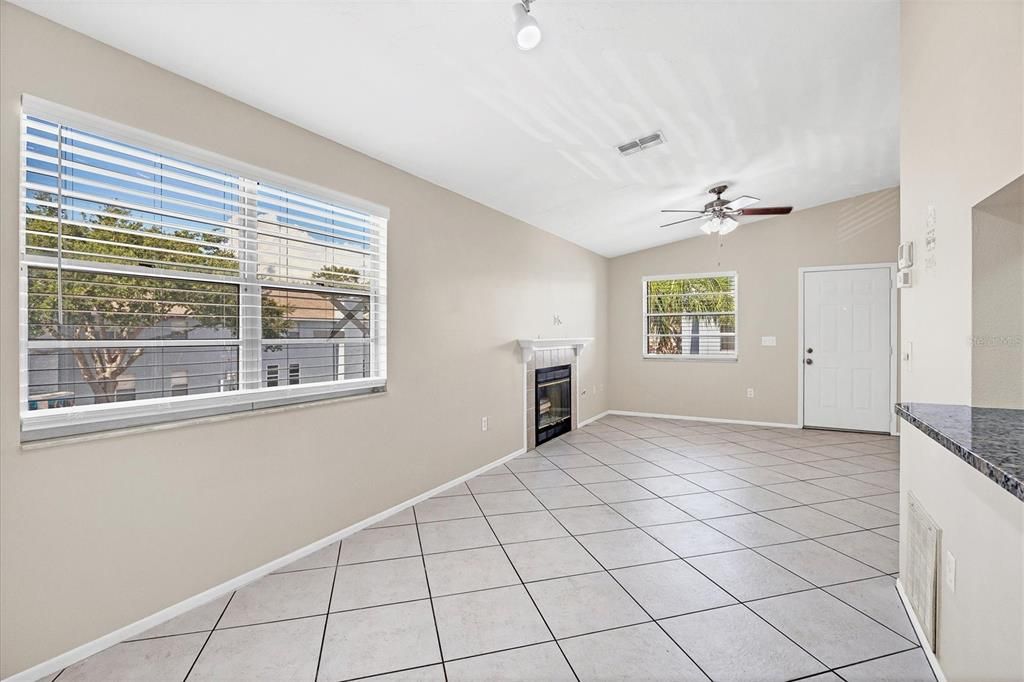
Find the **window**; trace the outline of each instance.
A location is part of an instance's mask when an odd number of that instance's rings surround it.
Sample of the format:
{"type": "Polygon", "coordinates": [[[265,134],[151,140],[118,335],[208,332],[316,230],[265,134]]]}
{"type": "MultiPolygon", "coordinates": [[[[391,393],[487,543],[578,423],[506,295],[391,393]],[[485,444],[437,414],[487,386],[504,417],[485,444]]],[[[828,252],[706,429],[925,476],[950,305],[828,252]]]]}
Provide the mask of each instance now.
{"type": "Polygon", "coordinates": [[[709,274],[648,277],[643,279],[644,291],[644,357],[669,357],[693,359],[736,359],[736,317],[737,273],[711,273],[709,274]]]}
{"type": "Polygon", "coordinates": [[[386,379],[386,209],[256,169],[28,97],[23,101],[21,201],[22,227],[22,419],[23,439],[202,415],[382,389],[386,379]],[[287,387],[277,378],[281,362],[289,366],[287,387]]]}

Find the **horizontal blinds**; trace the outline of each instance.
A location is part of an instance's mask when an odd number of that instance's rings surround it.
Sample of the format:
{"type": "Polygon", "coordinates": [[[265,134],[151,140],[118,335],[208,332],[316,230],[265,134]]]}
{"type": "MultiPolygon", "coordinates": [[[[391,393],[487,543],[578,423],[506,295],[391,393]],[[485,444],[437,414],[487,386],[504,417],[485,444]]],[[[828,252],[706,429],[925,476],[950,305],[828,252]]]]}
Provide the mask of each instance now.
{"type": "Polygon", "coordinates": [[[288,189],[284,183],[195,162],[167,153],[135,143],[145,135],[132,132],[132,143],[28,113],[22,117],[21,209],[26,290],[23,390],[27,411],[270,388],[381,378],[385,377],[386,273],[386,218],[315,193],[288,189]]]}
{"type": "Polygon", "coordinates": [[[736,275],[731,273],[714,274],[667,278],[653,278],[645,281],[645,353],[654,355],[731,356],[736,355],[736,275]]]}

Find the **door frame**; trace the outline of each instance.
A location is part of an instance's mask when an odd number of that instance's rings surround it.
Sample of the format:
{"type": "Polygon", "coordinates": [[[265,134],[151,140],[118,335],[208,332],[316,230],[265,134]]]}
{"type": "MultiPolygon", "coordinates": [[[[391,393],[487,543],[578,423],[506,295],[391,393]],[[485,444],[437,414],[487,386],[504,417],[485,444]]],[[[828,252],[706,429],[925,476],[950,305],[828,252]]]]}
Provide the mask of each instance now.
{"type": "Polygon", "coordinates": [[[889,270],[890,284],[890,360],[889,383],[889,435],[898,435],[898,422],[894,410],[894,406],[897,400],[897,357],[896,348],[898,340],[897,290],[896,281],[897,265],[891,263],[877,263],[823,266],[798,267],[798,320],[797,375],[798,385],[797,408],[797,426],[804,429],[804,373],[805,369],[804,358],[804,275],[810,272],[879,269],[885,268],[889,270]]]}

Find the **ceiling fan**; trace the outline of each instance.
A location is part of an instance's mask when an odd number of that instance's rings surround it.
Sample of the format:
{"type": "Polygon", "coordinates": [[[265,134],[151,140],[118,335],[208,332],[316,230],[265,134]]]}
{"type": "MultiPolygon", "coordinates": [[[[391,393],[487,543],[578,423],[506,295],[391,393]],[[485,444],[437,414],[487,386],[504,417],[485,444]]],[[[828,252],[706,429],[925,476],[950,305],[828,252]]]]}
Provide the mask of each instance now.
{"type": "Polygon", "coordinates": [[[727,190],[728,186],[724,184],[712,187],[707,191],[716,197],[706,204],[702,210],[665,209],[661,213],[693,213],[697,215],[672,222],[659,226],[664,228],[699,219],[707,220],[701,227],[702,231],[707,234],[717,233],[721,235],[727,234],[734,230],[738,225],[737,217],[761,215],[783,215],[788,214],[794,209],[790,206],[777,207],[747,208],[760,200],[755,197],[744,195],[731,200],[722,199],[722,194],[727,190]]]}

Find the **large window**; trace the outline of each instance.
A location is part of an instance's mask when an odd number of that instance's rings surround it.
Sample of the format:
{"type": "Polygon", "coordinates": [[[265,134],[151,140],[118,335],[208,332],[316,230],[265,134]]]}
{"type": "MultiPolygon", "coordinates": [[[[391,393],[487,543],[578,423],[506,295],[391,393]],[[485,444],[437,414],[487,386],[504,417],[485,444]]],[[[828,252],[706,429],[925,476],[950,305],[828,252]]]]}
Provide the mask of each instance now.
{"type": "Polygon", "coordinates": [[[375,206],[44,103],[26,98],[22,126],[22,395],[23,437],[30,438],[230,411],[379,389],[385,384],[386,209],[375,206]]]}
{"type": "Polygon", "coordinates": [[[694,359],[736,359],[737,290],[735,273],[711,273],[707,274],[647,277],[643,279],[644,293],[644,357],[668,357],[694,359]]]}

